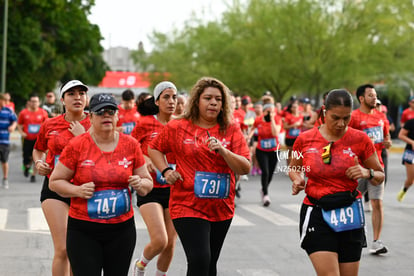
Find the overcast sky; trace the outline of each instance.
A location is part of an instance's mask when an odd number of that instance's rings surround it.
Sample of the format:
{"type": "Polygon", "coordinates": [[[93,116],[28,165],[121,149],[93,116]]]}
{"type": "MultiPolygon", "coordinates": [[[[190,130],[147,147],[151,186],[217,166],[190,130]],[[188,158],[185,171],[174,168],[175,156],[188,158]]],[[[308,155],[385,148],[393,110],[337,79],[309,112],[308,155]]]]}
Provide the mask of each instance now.
{"type": "Polygon", "coordinates": [[[92,23],[99,25],[101,33],[104,38],[101,42],[102,46],[106,49],[110,47],[123,46],[133,49],[136,49],[139,42],[143,40],[146,51],[151,48],[147,37],[153,30],[164,32],[169,32],[173,27],[182,28],[183,22],[191,17],[193,11],[199,16],[204,9],[204,14],[208,14],[209,20],[218,19],[222,13],[226,9],[226,4],[230,0],[128,0],[119,0],[115,1],[107,0],[96,0],[91,14],[89,18],[92,23]]]}

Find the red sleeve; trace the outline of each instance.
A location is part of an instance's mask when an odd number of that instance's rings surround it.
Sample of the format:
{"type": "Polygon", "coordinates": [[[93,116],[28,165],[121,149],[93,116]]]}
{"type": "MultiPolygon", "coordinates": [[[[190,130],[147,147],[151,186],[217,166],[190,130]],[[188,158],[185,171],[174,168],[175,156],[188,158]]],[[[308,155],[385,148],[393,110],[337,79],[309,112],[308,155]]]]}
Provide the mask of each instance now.
{"type": "Polygon", "coordinates": [[[81,154],[76,150],[80,148],[79,146],[76,146],[76,142],[78,139],[73,138],[69,143],[63,150],[59,158],[59,162],[60,162],[68,168],[74,171],[76,170],[76,166],[78,158],[81,154]]]}
{"type": "Polygon", "coordinates": [[[169,152],[171,152],[170,144],[168,143],[172,140],[176,140],[173,137],[174,128],[171,127],[171,124],[167,124],[163,129],[159,135],[154,139],[153,139],[149,145],[150,148],[155,149],[165,154],[169,152]]]}
{"type": "Polygon", "coordinates": [[[405,123],[407,120],[407,112],[406,111],[408,110],[404,110],[401,117],[401,123],[405,123]]]}
{"type": "Polygon", "coordinates": [[[37,150],[44,152],[46,152],[48,148],[47,143],[46,135],[47,131],[47,125],[48,127],[47,121],[46,121],[42,123],[34,146],[34,148],[37,150]]]}

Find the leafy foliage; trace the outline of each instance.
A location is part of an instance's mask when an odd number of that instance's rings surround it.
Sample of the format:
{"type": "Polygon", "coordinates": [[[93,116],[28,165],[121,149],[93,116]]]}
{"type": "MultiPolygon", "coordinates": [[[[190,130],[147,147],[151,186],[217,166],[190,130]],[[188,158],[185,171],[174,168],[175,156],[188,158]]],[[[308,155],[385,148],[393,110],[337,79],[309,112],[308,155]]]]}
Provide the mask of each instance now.
{"type": "MultiPolygon", "coordinates": [[[[22,106],[30,93],[42,94],[55,88],[58,82],[62,83],[72,79],[79,79],[90,84],[98,84],[102,79],[107,68],[102,56],[103,49],[100,44],[101,36],[98,26],[90,23],[87,17],[90,13],[90,9],[94,4],[94,0],[14,0],[9,2],[8,21],[8,32],[6,90],[10,92],[16,104],[22,106]]],[[[0,25],[3,31],[3,12],[1,12],[0,25]]],[[[4,8],[4,1],[0,1],[0,5],[4,8]]],[[[3,42],[1,38],[0,44],[2,48],[3,42]]]]}
{"type": "MultiPolygon", "coordinates": [[[[411,61],[414,57],[413,30],[414,25],[413,2],[408,0],[252,0],[240,1],[234,0],[220,20],[207,22],[195,17],[189,19],[182,30],[175,29],[169,34],[154,32],[151,37],[154,51],[135,59],[139,63],[151,64],[150,69],[155,72],[167,72],[180,88],[189,89],[197,79],[204,75],[214,76],[224,81],[233,91],[258,98],[266,91],[271,91],[278,101],[285,100],[292,94],[302,94],[310,96],[320,95],[330,89],[344,87],[351,91],[364,82],[385,83],[390,87],[400,87],[401,83],[411,88],[413,84],[413,66],[411,61]]],[[[401,97],[401,91],[406,89],[394,89],[387,91],[395,101],[406,101],[406,94],[401,97]]]]}

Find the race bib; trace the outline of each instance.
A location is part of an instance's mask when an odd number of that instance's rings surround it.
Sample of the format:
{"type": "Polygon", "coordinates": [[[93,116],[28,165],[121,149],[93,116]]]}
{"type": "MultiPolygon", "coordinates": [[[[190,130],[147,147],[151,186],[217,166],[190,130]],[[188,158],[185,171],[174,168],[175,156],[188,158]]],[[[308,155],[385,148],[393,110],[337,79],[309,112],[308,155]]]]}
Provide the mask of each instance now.
{"type": "Polygon", "coordinates": [[[373,142],[374,144],[381,143],[384,141],[383,129],[381,126],[378,126],[369,128],[363,130],[369,137],[373,142]]]}
{"type": "Polygon", "coordinates": [[[221,199],[228,198],[229,194],[230,186],[230,174],[226,173],[220,173],[204,172],[196,171],[195,175],[194,186],[194,190],[196,197],[201,198],[214,198],[221,199]]]}
{"type": "Polygon", "coordinates": [[[89,217],[93,219],[108,219],[112,218],[117,217],[130,211],[130,199],[128,189],[122,189],[120,190],[104,190],[96,192],[93,195],[87,202],[87,206],[88,212],[89,217]]]}
{"type": "MultiPolygon", "coordinates": [[[[166,181],[165,179],[161,174],[161,173],[157,168],[156,173],[156,181],[160,184],[164,185],[168,183],[166,181]]],[[[174,171],[176,168],[176,164],[169,164],[169,167],[173,168],[174,171]]]]}
{"type": "Polygon", "coordinates": [[[402,160],[404,161],[402,162],[406,162],[410,164],[413,164],[414,158],[414,151],[412,150],[406,149],[403,154],[402,160]]]}
{"type": "Polygon", "coordinates": [[[300,133],[300,129],[295,128],[291,128],[290,130],[289,128],[289,136],[291,137],[295,137],[299,136],[300,133]]]}
{"type": "Polygon", "coordinates": [[[129,134],[127,135],[131,134],[132,131],[135,126],[135,123],[133,122],[129,122],[127,123],[123,123],[122,125],[123,129],[123,133],[125,134],[129,134]]]}
{"type": "Polygon", "coordinates": [[[269,149],[276,148],[276,139],[274,138],[271,138],[267,139],[261,139],[260,144],[262,149],[269,149]]]}
{"type": "Polygon", "coordinates": [[[325,221],[335,232],[339,232],[357,229],[364,227],[365,223],[364,210],[363,211],[362,199],[357,199],[349,206],[326,211],[322,209],[323,217],[325,221]]]}
{"type": "Polygon", "coordinates": [[[40,125],[38,124],[29,124],[28,127],[28,133],[32,134],[36,134],[38,133],[40,129],[40,125]]]}

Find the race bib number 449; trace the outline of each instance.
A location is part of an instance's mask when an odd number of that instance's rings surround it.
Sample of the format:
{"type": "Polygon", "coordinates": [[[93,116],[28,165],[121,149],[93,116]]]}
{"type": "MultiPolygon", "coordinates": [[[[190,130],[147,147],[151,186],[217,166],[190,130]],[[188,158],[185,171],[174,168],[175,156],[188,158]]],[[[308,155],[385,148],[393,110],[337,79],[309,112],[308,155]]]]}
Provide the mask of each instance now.
{"type": "Polygon", "coordinates": [[[123,189],[119,190],[104,190],[95,192],[93,196],[87,201],[88,213],[89,217],[93,219],[108,219],[112,218],[117,217],[125,213],[129,212],[130,208],[130,199],[128,189],[123,189]]]}
{"type": "Polygon", "coordinates": [[[195,174],[194,187],[194,191],[196,196],[200,198],[212,198],[223,199],[229,197],[230,183],[230,174],[225,173],[221,173],[203,172],[197,171],[195,174]]]}
{"type": "Polygon", "coordinates": [[[339,232],[357,229],[364,227],[365,223],[364,210],[363,211],[362,199],[357,199],[349,206],[326,211],[322,209],[323,217],[325,221],[335,232],[339,232]]]}

